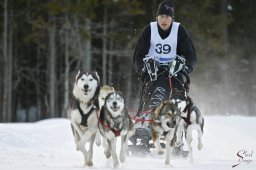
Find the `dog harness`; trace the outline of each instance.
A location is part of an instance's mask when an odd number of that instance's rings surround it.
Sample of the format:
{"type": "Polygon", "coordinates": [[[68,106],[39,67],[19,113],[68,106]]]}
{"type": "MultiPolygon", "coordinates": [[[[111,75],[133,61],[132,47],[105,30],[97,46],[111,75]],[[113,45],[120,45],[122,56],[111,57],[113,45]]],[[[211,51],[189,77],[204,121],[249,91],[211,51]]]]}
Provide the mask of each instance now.
{"type": "MultiPolygon", "coordinates": [[[[119,128],[119,124],[120,122],[118,123],[114,121],[114,124],[111,124],[110,121],[106,120],[105,121],[104,115],[105,117],[104,112],[101,112],[99,118],[98,116],[99,122],[100,123],[104,126],[102,127],[104,127],[111,130],[115,135],[116,137],[121,135],[121,128],[119,128]]],[[[121,119],[125,118],[123,116],[119,116],[115,118],[114,118],[110,115],[108,115],[112,118],[110,119],[118,119],[123,118],[121,119]]]]}
{"type": "MultiPolygon", "coordinates": [[[[112,125],[109,121],[106,121],[107,125],[104,126],[109,129],[114,133],[117,138],[118,135],[119,137],[121,133],[121,129],[119,128],[120,122],[116,123],[118,122],[114,122],[112,125]]],[[[122,118],[122,116],[118,116],[116,119],[122,118]]]]}
{"type": "Polygon", "coordinates": [[[189,103],[185,108],[183,112],[187,112],[187,114],[188,112],[187,117],[182,117],[181,115],[181,117],[189,126],[191,123],[190,118],[192,110],[194,110],[194,106],[195,107],[190,97],[188,95],[188,99],[189,103]]]}
{"type": "Polygon", "coordinates": [[[82,120],[80,124],[80,125],[87,126],[87,122],[88,118],[93,111],[97,109],[95,108],[97,107],[93,106],[92,107],[88,113],[84,113],[80,106],[80,104],[77,100],[77,107],[82,118],[82,120]]]}

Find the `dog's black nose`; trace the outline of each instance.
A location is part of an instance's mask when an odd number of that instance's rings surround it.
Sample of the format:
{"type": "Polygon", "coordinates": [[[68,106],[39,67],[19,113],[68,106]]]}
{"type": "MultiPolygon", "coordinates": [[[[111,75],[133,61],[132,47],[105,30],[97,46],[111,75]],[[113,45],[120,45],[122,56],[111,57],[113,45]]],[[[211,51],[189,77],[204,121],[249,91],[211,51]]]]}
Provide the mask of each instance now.
{"type": "Polygon", "coordinates": [[[88,84],[85,84],[84,87],[84,89],[88,89],[89,88],[88,84]]]}
{"type": "Polygon", "coordinates": [[[117,104],[117,102],[113,102],[113,106],[116,106],[117,104]]]}

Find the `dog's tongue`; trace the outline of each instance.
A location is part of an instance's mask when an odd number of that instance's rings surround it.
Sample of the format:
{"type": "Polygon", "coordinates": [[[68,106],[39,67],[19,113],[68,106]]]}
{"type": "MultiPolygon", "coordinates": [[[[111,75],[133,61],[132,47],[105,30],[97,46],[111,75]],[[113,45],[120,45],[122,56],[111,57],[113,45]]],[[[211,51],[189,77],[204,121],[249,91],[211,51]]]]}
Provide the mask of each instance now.
{"type": "Polygon", "coordinates": [[[89,89],[83,89],[84,94],[87,95],[89,91],[89,89]]]}
{"type": "Polygon", "coordinates": [[[112,107],[113,112],[114,111],[116,111],[120,108],[118,107],[112,107]]]}

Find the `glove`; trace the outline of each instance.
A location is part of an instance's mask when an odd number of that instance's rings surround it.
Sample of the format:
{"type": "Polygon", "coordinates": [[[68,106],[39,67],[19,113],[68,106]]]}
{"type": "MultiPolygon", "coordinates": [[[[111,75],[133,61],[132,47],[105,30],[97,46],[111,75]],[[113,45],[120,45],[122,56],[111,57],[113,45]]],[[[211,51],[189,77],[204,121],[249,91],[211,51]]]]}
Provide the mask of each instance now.
{"type": "Polygon", "coordinates": [[[143,59],[143,60],[145,64],[145,70],[147,70],[147,72],[150,77],[150,81],[155,81],[157,79],[157,75],[158,67],[155,60],[154,61],[153,57],[148,56],[143,59]]]}
{"type": "Polygon", "coordinates": [[[185,63],[186,62],[185,58],[181,57],[177,55],[175,60],[171,62],[170,66],[169,67],[169,73],[170,75],[174,75],[180,71],[180,70],[184,70],[185,66],[186,68],[185,63]]]}
{"type": "Polygon", "coordinates": [[[186,65],[183,67],[183,70],[188,74],[192,72],[193,70],[191,67],[190,65],[190,67],[186,65]]]}
{"type": "Polygon", "coordinates": [[[169,68],[169,73],[170,75],[174,75],[178,73],[179,71],[184,70],[185,65],[182,63],[178,62],[174,60],[171,64],[171,66],[169,68]]]}

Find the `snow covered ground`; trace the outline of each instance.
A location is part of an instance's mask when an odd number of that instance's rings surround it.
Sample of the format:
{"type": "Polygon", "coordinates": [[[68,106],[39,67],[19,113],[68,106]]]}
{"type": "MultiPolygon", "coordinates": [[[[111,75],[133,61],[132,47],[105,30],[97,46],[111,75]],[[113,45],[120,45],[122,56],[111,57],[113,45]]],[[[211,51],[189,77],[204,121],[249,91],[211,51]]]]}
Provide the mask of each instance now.
{"type": "MultiPolygon", "coordinates": [[[[95,145],[93,158],[94,166],[90,168],[83,166],[83,157],[81,153],[76,151],[69,122],[67,119],[50,119],[34,123],[12,123],[0,124],[0,170],[63,170],[96,169],[105,170],[112,169],[112,160],[106,160],[103,153],[103,148],[95,145]]],[[[166,167],[164,164],[164,156],[157,156],[153,150],[151,156],[139,157],[128,157],[125,163],[121,164],[119,169],[124,170],[164,170],[168,169],[183,170],[226,170],[230,169],[235,170],[256,170],[256,117],[228,116],[205,116],[205,129],[203,139],[204,148],[201,152],[196,149],[197,142],[196,133],[193,134],[194,138],[193,144],[194,148],[194,162],[192,165],[187,159],[176,159],[172,160],[173,167],[166,167]],[[240,163],[240,164],[232,169],[232,165],[240,163]],[[237,154],[241,156],[239,158],[237,154]]]]}

